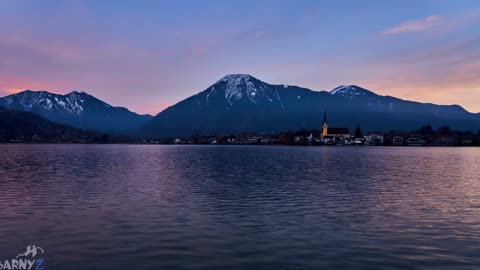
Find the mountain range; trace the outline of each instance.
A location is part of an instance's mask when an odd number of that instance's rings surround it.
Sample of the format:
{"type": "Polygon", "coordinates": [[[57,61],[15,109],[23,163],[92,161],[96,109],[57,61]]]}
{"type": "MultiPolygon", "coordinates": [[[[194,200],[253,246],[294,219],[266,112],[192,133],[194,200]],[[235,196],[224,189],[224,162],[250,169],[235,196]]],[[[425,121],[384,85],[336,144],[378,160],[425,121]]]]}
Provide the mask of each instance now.
{"type": "Polygon", "coordinates": [[[6,108],[31,112],[53,121],[79,128],[111,133],[133,134],[141,136],[163,137],[201,135],[225,135],[246,132],[268,133],[304,129],[322,129],[324,111],[328,113],[328,118],[330,126],[353,128],[358,124],[366,131],[384,131],[392,129],[410,130],[429,124],[434,127],[449,126],[453,129],[468,130],[478,130],[480,126],[480,114],[470,113],[458,105],[439,105],[403,100],[395,97],[379,95],[371,91],[355,85],[342,85],[330,91],[315,91],[297,86],[268,84],[248,74],[232,74],[224,77],[206,89],[164,110],[153,117],[149,115],[140,115],[121,107],[114,107],[84,92],[74,92],[64,95],[59,95],[43,91],[26,91],[0,98],[0,105],[6,108]]]}
{"type": "Polygon", "coordinates": [[[315,91],[297,86],[268,84],[252,76],[244,74],[233,74],[224,77],[205,90],[174,105],[159,113],[141,129],[142,134],[153,136],[189,136],[193,134],[208,135],[235,134],[243,132],[254,132],[269,133],[289,130],[308,129],[321,129],[324,111],[328,113],[329,122],[331,126],[353,128],[358,124],[365,130],[415,129],[423,125],[430,124],[435,127],[447,125],[455,129],[471,129],[476,130],[480,128],[480,115],[471,113],[457,105],[439,105],[402,100],[394,97],[377,95],[373,92],[355,85],[346,85],[340,86],[330,91],[315,91]]]}
{"type": "Polygon", "coordinates": [[[132,112],[125,108],[112,106],[86,93],[74,91],[64,95],[55,94],[45,91],[35,91],[28,90],[0,98],[0,106],[10,109],[21,110],[34,113],[53,121],[84,129],[117,134],[123,133],[128,134],[145,124],[145,123],[153,117],[149,115],[140,115],[132,112]]]}

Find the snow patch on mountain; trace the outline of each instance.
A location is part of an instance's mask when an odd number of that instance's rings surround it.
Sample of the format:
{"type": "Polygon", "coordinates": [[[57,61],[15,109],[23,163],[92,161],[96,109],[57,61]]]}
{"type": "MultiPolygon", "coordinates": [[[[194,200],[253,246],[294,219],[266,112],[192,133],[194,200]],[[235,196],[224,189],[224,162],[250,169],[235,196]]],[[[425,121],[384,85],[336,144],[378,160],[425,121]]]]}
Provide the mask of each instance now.
{"type": "Polygon", "coordinates": [[[375,95],[374,93],[365,89],[359,87],[355,85],[343,85],[334,89],[329,92],[331,95],[337,95],[346,97],[352,99],[357,96],[359,96],[375,95]]]}
{"type": "Polygon", "coordinates": [[[77,114],[79,114],[84,111],[84,107],[83,106],[84,102],[84,98],[82,98],[82,94],[85,94],[74,91],[65,96],[68,104],[67,108],[71,111],[77,114]]]}
{"type": "Polygon", "coordinates": [[[353,89],[352,85],[342,85],[330,91],[330,94],[335,95],[340,93],[344,93],[349,91],[350,90],[356,90],[354,89],[353,89]]]}
{"type": "Polygon", "coordinates": [[[216,90],[214,86],[213,86],[209,89],[211,90],[207,92],[206,99],[207,103],[209,103],[209,98],[211,94],[215,94],[216,92],[216,90]]]}
{"type": "MultiPolygon", "coordinates": [[[[225,84],[224,90],[225,98],[230,106],[245,97],[251,102],[256,104],[266,99],[270,102],[278,101],[281,103],[277,90],[272,86],[258,80],[251,76],[247,74],[232,74],[224,77],[218,81],[214,85],[225,84]]],[[[207,100],[208,100],[210,93],[214,93],[215,89],[213,86],[208,95],[207,93],[207,100]]]]}
{"type": "Polygon", "coordinates": [[[242,92],[245,91],[247,95],[246,95],[252,102],[256,103],[255,98],[257,89],[252,81],[250,76],[245,74],[231,74],[233,75],[228,75],[224,77],[216,83],[225,82],[226,84],[225,93],[225,97],[230,105],[232,105],[234,100],[240,100],[243,96],[242,92]]]}

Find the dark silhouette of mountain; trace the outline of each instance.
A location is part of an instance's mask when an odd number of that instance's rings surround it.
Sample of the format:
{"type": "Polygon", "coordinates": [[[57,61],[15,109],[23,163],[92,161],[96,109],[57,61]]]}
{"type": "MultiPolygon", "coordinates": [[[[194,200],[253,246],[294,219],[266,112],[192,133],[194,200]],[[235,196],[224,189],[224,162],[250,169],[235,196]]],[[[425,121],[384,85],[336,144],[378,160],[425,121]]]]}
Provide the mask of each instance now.
{"type": "Polygon", "coordinates": [[[0,105],[6,108],[27,111],[35,113],[55,122],[63,123],[69,125],[80,128],[85,129],[111,133],[128,133],[138,128],[143,125],[152,118],[150,115],[139,115],[128,110],[122,107],[114,107],[86,93],[75,91],[65,95],[60,95],[51,93],[44,91],[34,91],[26,90],[26,91],[0,98],[0,105]]]}
{"type": "Polygon", "coordinates": [[[472,129],[477,130],[480,125],[480,118],[478,114],[472,114],[457,105],[446,106],[408,101],[388,96],[381,96],[357,86],[340,86],[329,92],[312,90],[295,86],[283,85],[272,85],[261,81],[249,75],[238,74],[226,76],[205,90],[178,103],[159,113],[139,130],[141,134],[149,136],[190,136],[194,134],[205,135],[212,135],[235,134],[243,132],[250,132],[269,133],[289,130],[308,129],[321,129],[324,111],[328,111],[329,121],[332,125],[347,127],[353,130],[358,123],[364,130],[413,129],[426,124],[430,124],[435,127],[447,125],[455,129],[472,129]]]}
{"type": "Polygon", "coordinates": [[[75,138],[80,138],[85,135],[93,133],[84,132],[80,129],[61,124],[55,123],[40,116],[29,112],[17,110],[13,110],[0,107],[0,141],[19,140],[19,139],[29,141],[36,139],[34,138],[43,139],[60,138],[64,137],[75,138]]]}

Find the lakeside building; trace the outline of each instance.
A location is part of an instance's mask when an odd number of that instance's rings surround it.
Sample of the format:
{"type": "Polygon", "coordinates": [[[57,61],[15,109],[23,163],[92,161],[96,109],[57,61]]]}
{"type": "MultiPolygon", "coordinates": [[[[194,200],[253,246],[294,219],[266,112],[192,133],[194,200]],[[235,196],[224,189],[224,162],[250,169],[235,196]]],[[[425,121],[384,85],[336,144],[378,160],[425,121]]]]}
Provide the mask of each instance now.
{"type": "Polygon", "coordinates": [[[384,136],[383,134],[373,133],[365,136],[364,136],[366,143],[366,144],[371,145],[380,145],[384,143],[384,136]]]}
{"type": "Polygon", "coordinates": [[[404,137],[400,136],[394,136],[392,140],[393,144],[396,145],[402,145],[404,141],[404,137]]]}
{"type": "Polygon", "coordinates": [[[333,143],[344,143],[345,140],[349,140],[352,136],[348,128],[340,127],[341,128],[335,127],[328,127],[328,123],[327,116],[326,112],[324,112],[324,116],[323,127],[321,137],[321,141],[326,144],[333,143]]]}

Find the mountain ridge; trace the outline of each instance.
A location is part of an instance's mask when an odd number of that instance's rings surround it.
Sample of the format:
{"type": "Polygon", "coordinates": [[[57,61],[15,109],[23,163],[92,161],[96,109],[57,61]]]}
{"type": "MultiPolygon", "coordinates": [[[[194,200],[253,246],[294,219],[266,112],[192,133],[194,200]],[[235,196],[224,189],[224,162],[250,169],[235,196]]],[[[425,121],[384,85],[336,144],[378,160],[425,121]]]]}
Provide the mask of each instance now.
{"type": "Polygon", "coordinates": [[[332,124],[353,129],[358,123],[366,130],[413,129],[426,124],[430,124],[435,127],[446,125],[459,129],[469,129],[476,130],[480,125],[480,113],[470,113],[459,105],[439,105],[406,100],[390,96],[384,96],[356,85],[341,85],[329,91],[318,91],[286,84],[268,84],[248,74],[228,74],[202,91],[170,106],[153,117],[149,115],[140,115],[121,107],[115,107],[85,92],[73,91],[64,95],[43,91],[27,90],[0,98],[0,105],[7,108],[33,112],[52,121],[79,128],[104,132],[146,136],[188,136],[195,135],[236,134],[246,132],[270,133],[301,129],[321,129],[323,112],[327,111],[332,124]]]}
{"type": "Polygon", "coordinates": [[[26,90],[21,92],[0,98],[0,105],[6,108],[27,111],[40,115],[52,121],[69,125],[79,128],[111,133],[129,133],[142,125],[153,117],[149,115],[139,115],[123,107],[115,107],[85,92],[73,91],[63,95],[53,93],[46,91],[38,91],[26,90]]]}
{"type": "Polygon", "coordinates": [[[225,76],[204,90],[171,106],[158,114],[143,127],[140,132],[152,136],[186,136],[194,134],[223,134],[245,132],[262,132],[266,133],[305,128],[320,128],[324,110],[329,112],[329,118],[335,122],[337,126],[345,126],[353,129],[357,123],[369,130],[385,130],[397,128],[404,129],[416,128],[424,124],[431,124],[435,126],[446,125],[461,128],[472,128],[480,125],[480,118],[475,114],[469,112],[459,105],[439,105],[405,100],[390,96],[383,96],[364,88],[354,85],[345,85],[337,87],[330,91],[317,91],[297,86],[268,84],[248,74],[231,74],[225,76]]]}

